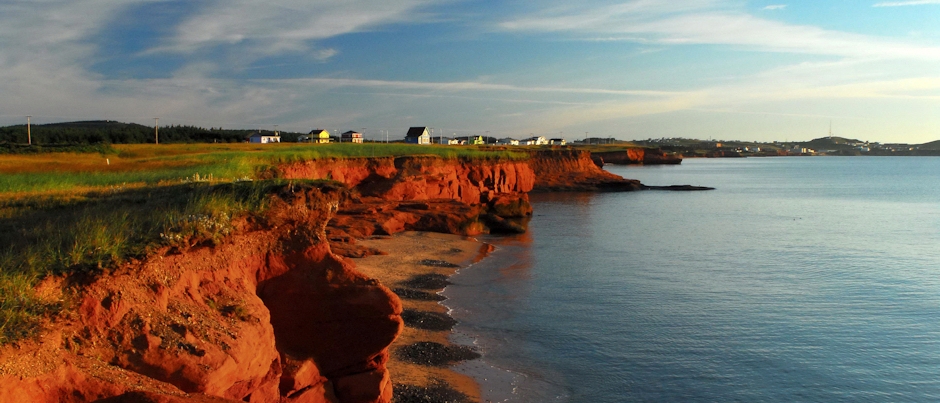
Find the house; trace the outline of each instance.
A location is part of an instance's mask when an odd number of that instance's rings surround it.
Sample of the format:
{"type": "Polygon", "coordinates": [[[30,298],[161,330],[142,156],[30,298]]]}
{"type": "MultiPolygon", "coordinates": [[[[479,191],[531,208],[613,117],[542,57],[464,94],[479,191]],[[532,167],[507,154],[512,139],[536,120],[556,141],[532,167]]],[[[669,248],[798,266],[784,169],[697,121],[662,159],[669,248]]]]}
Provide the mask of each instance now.
{"type": "Polygon", "coordinates": [[[485,142],[482,136],[471,136],[471,140],[473,145],[483,145],[486,143],[485,142]]]}
{"type": "Polygon", "coordinates": [[[547,139],[543,136],[538,136],[534,137],[531,137],[526,139],[520,140],[520,144],[523,145],[547,145],[549,144],[547,139]]]}
{"type": "Polygon", "coordinates": [[[330,134],[327,130],[317,129],[309,132],[310,141],[312,142],[324,144],[330,143],[330,134]]]}
{"type": "Polygon", "coordinates": [[[357,132],[353,131],[348,131],[343,133],[342,133],[340,138],[340,142],[363,143],[363,138],[362,133],[357,132]]]}
{"type": "Polygon", "coordinates": [[[497,140],[496,144],[499,145],[519,145],[520,141],[516,139],[510,138],[505,138],[497,140]]]}
{"type": "Polygon", "coordinates": [[[429,131],[427,127],[410,127],[405,137],[405,142],[413,144],[431,144],[429,131]]]}
{"type": "Polygon", "coordinates": [[[253,134],[248,137],[248,143],[258,143],[262,144],[271,143],[280,143],[280,137],[278,132],[274,132],[273,134],[259,132],[253,134]]]}
{"type": "Polygon", "coordinates": [[[562,138],[554,138],[549,140],[549,144],[554,145],[559,145],[563,146],[566,145],[566,140],[562,138]]]}

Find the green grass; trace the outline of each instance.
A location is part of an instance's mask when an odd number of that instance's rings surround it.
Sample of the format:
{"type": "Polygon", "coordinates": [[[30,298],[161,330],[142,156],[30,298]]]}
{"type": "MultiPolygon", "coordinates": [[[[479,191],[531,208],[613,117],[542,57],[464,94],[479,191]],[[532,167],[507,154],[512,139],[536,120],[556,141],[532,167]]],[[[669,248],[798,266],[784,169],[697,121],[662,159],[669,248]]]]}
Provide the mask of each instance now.
{"type": "Polygon", "coordinates": [[[524,151],[488,150],[475,147],[425,146],[390,143],[345,144],[184,144],[162,145],[114,145],[115,154],[75,153],[6,156],[0,160],[0,194],[23,194],[49,192],[85,191],[89,189],[187,182],[197,177],[225,181],[256,178],[280,164],[331,158],[388,157],[428,155],[457,159],[490,160],[520,160],[529,157],[524,151]]]}
{"type": "Polygon", "coordinates": [[[236,218],[264,212],[271,193],[286,183],[278,180],[263,180],[281,164],[331,158],[388,157],[427,155],[466,160],[520,160],[528,158],[529,153],[478,147],[429,146],[377,143],[355,144],[241,144],[114,145],[110,147],[73,149],[57,153],[16,153],[0,155],[0,343],[8,343],[36,334],[43,318],[63,308],[60,302],[42,300],[34,291],[37,282],[50,275],[96,275],[131,259],[144,257],[157,248],[218,243],[233,232],[236,218]]]}

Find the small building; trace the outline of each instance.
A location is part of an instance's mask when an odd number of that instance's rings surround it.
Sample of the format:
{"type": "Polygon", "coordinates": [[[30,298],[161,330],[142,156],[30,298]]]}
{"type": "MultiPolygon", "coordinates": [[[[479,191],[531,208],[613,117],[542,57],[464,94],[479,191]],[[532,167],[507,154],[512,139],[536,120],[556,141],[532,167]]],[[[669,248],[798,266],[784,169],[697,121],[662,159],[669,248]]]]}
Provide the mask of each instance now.
{"type": "Polygon", "coordinates": [[[531,137],[526,139],[520,140],[520,144],[523,145],[547,145],[549,144],[547,139],[543,136],[538,136],[534,137],[531,137]]]}
{"type": "Polygon", "coordinates": [[[363,137],[362,133],[353,131],[348,131],[343,133],[342,133],[340,138],[340,142],[359,143],[363,143],[363,137]]]}
{"type": "Polygon", "coordinates": [[[324,144],[330,143],[330,133],[326,130],[321,129],[317,129],[312,131],[306,136],[302,136],[303,141],[324,144]]]}
{"type": "Polygon", "coordinates": [[[265,133],[259,132],[253,134],[248,137],[248,143],[258,143],[262,144],[271,143],[280,143],[280,136],[278,132],[270,133],[265,133]]]}
{"type": "Polygon", "coordinates": [[[554,138],[549,140],[549,144],[552,145],[559,145],[563,146],[567,144],[565,139],[561,138],[554,138]]]}
{"type": "Polygon", "coordinates": [[[431,143],[430,139],[430,135],[427,127],[410,127],[405,137],[405,143],[426,145],[431,143]]]}
{"type": "Polygon", "coordinates": [[[498,145],[519,145],[520,141],[516,139],[510,138],[504,138],[496,141],[497,146],[498,145]]]}
{"type": "Polygon", "coordinates": [[[482,136],[471,136],[471,140],[473,145],[485,145],[485,142],[482,136]]]}

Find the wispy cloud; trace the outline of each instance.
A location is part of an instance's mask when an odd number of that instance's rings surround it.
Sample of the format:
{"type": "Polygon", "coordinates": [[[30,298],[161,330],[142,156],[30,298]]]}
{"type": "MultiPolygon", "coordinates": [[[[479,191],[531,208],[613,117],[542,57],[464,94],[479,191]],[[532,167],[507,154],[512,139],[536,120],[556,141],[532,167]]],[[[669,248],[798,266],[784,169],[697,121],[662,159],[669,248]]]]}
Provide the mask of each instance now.
{"type": "Polygon", "coordinates": [[[729,6],[727,2],[692,1],[688,2],[665,2],[633,1],[621,5],[587,7],[575,10],[549,10],[533,17],[527,16],[509,20],[499,24],[504,30],[518,32],[553,32],[592,38],[622,38],[643,43],[728,45],[759,51],[813,54],[849,57],[914,59],[940,60],[940,47],[926,46],[853,33],[834,31],[806,25],[797,25],[761,18],[729,6]]]}
{"type": "Polygon", "coordinates": [[[190,53],[204,48],[222,45],[247,45],[258,44],[254,48],[273,53],[284,51],[299,51],[308,48],[308,42],[364,30],[375,29],[385,24],[413,21],[422,17],[418,11],[420,7],[435,3],[437,0],[400,0],[391,2],[370,0],[277,0],[261,2],[253,0],[215,0],[202,7],[202,11],[190,16],[179,24],[174,37],[165,45],[154,50],[162,51],[190,53]]]}
{"type": "MultiPolygon", "coordinates": [[[[314,84],[329,87],[365,87],[439,91],[500,91],[522,93],[558,93],[604,95],[640,97],[664,97],[680,95],[685,93],[680,91],[621,90],[593,88],[543,87],[529,87],[513,85],[469,81],[457,82],[436,82],[400,81],[336,78],[305,78],[290,80],[291,85],[300,84],[310,85],[314,84]]],[[[284,81],[282,80],[267,80],[271,83],[284,81]]]]}
{"type": "Polygon", "coordinates": [[[940,4],[940,0],[916,0],[912,1],[907,1],[887,2],[883,2],[874,4],[873,7],[889,7],[910,6],[921,5],[936,4],[940,4]]]}
{"type": "Polygon", "coordinates": [[[778,4],[776,5],[768,5],[763,8],[765,10],[781,10],[786,8],[788,6],[784,4],[778,4]]]}

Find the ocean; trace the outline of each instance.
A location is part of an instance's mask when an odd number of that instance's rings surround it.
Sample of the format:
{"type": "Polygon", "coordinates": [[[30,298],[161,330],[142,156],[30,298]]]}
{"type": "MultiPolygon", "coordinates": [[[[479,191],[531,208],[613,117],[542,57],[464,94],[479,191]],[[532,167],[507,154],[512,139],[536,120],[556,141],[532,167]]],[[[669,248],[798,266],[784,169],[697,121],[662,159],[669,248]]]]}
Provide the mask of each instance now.
{"type": "Polygon", "coordinates": [[[479,378],[485,401],[534,402],[931,402],[940,400],[940,157],[790,157],[735,159],[688,159],[678,166],[606,167],[610,172],[651,185],[689,184],[716,187],[706,192],[557,193],[532,195],[535,212],[526,235],[482,238],[498,247],[490,257],[458,272],[444,292],[457,324],[453,338],[481,350],[483,358],[456,367],[479,378]]]}

